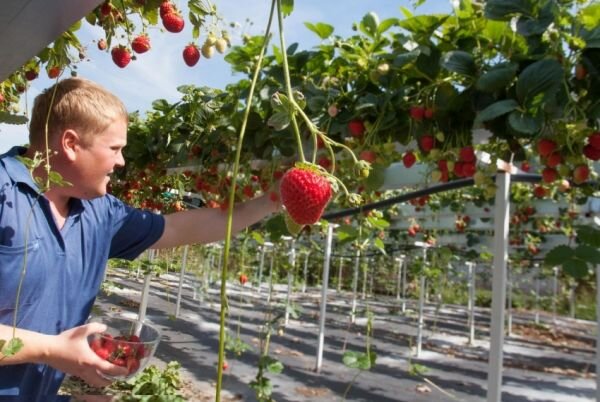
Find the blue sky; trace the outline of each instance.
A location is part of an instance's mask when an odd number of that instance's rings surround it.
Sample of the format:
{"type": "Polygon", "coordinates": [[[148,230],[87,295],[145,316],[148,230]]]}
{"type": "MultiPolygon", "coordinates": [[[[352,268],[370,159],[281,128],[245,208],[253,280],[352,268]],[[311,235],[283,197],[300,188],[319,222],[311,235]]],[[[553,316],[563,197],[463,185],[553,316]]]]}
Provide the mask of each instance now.
{"type": "MultiPolygon", "coordinates": [[[[149,52],[138,56],[138,60],[132,62],[123,70],[114,65],[109,54],[100,52],[94,42],[103,36],[101,30],[84,22],[79,34],[82,44],[87,47],[88,60],[78,64],[78,75],[94,80],[118,95],[124,102],[129,111],[145,111],[149,109],[152,101],[162,98],[174,102],[180,99],[177,86],[187,84],[220,88],[239,79],[231,73],[229,66],[223,59],[223,55],[216,53],[210,60],[202,59],[192,69],[183,63],[181,54],[183,47],[192,40],[189,23],[179,34],[150,31],[152,48],[149,52]]],[[[373,11],[382,19],[402,16],[400,9],[404,7],[418,14],[445,13],[451,10],[450,0],[431,0],[414,10],[410,0],[347,0],[343,1],[311,0],[295,0],[294,13],[284,20],[284,31],[287,46],[298,41],[300,49],[308,49],[318,44],[319,38],[304,26],[305,22],[325,22],[335,27],[334,34],[344,37],[352,34],[352,23],[360,21],[366,13],[373,11]]],[[[271,2],[266,0],[222,0],[214,2],[219,13],[227,23],[238,22],[238,28],[230,29],[233,45],[239,44],[242,32],[254,35],[262,34],[265,29],[271,2]]],[[[0,152],[4,152],[14,145],[20,145],[27,142],[27,129],[25,125],[13,126],[0,123],[0,152]]],[[[22,110],[28,110],[39,92],[53,83],[43,72],[32,84],[23,100],[22,110]]],[[[274,36],[274,42],[279,46],[278,37],[274,36]]],[[[184,0],[178,0],[176,4],[185,4],[184,0]]]]}

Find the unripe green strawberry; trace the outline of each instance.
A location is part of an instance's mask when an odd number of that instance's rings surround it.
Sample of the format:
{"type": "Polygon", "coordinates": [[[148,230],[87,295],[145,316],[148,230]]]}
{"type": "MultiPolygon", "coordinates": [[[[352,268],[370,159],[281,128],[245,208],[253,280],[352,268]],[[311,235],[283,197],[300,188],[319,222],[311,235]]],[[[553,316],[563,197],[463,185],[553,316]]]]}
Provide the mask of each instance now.
{"type": "Polygon", "coordinates": [[[216,44],[217,40],[217,37],[212,33],[210,33],[207,37],[205,44],[208,44],[208,46],[212,46],[216,44]]]}
{"type": "Polygon", "coordinates": [[[215,47],[218,52],[222,54],[223,53],[224,53],[227,47],[227,42],[225,39],[221,38],[219,38],[215,43],[215,47]]]}
{"type": "Polygon", "coordinates": [[[123,68],[127,66],[131,60],[131,55],[129,50],[125,47],[120,45],[115,47],[111,51],[111,56],[113,61],[118,67],[123,68]]]}
{"type": "Polygon", "coordinates": [[[210,59],[213,56],[214,52],[214,47],[207,42],[209,41],[206,41],[203,45],[201,49],[202,56],[206,58],[206,59],[210,59]]]}
{"type": "Polygon", "coordinates": [[[285,207],[287,212],[294,222],[300,225],[308,225],[316,223],[320,218],[332,195],[331,185],[327,178],[320,173],[317,168],[303,167],[295,167],[288,170],[281,179],[280,186],[280,193],[282,202],[285,207]]]}

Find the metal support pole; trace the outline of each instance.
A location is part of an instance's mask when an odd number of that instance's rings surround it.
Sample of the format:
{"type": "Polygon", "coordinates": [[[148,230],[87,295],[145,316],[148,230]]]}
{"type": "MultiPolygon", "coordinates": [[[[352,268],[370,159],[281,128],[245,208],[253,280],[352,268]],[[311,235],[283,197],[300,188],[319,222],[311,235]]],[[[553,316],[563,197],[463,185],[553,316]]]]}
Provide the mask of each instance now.
{"type": "Polygon", "coordinates": [[[329,224],[327,230],[327,235],[324,260],[322,279],[321,298],[320,311],[319,326],[318,347],[315,371],[320,374],[323,357],[325,327],[326,313],[327,295],[329,279],[329,274],[331,255],[333,233],[333,229],[338,225],[333,224],[329,224]]]}
{"type": "Polygon", "coordinates": [[[552,307],[553,319],[553,323],[556,324],[557,313],[558,291],[558,275],[559,269],[556,265],[554,268],[553,266],[553,288],[552,307]]]}
{"type": "Polygon", "coordinates": [[[502,384],[503,352],[506,293],[506,262],[508,258],[508,252],[509,204],[510,187],[511,179],[509,172],[498,172],[496,176],[496,184],[497,188],[494,207],[495,211],[494,224],[494,239],[492,291],[492,305],[490,335],[490,344],[488,378],[487,397],[488,402],[501,402],[502,384]]]}
{"type": "Polygon", "coordinates": [[[337,292],[340,293],[342,288],[342,284],[343,266],[343,260],[344,260],[343,256],[340,256],[339,261],[338,275],[337,288],[337,292]]]}
{"type": "Polygon", "coordinates": [[[471,346],[474,342],[475,336],[475,320],[474,316],[475,298],[475,264],[472,262],[468,262],[466,263],[468,270],[468,311],[469,337],[468,342],[471,346]]]}
{"type": "Polygon", "coordinates": [[[406,256],[402,255],[401,254],[401,258],[403,258],[404,262],[403,261],[402,280],[402,286],[401,290],[402,304],[401,309],[402,313],[405,313],[406,309],[406,295],[407,277],[406,279],[407,273],[407,269],[408,269],[406,256]]]}
{"type": "Polygon", "coordinates": [[[363,273],[362,286],[362,290],[361,299],[366,299],[367,284],[368,276],[367,277],[370,263],[370,259],[368,257],[366,260],[366,264],[363,265],[363,273]]]}
{"type": "Polygon", "coordinates": [[[536,264],[534,265],[536,274],[535,283],[535,301],[534,312],[535,310],[534,321],[537,326],[539,323],[539,302],[540,296],[539,298],[540,286],[540,279],[541,271],[539,265],[540,264],[536,264]]]}
{"type": "Polygon", "coordinates": [[[401,255],[394,260],[398,263],[397,279],[396,300],[400,300],[401,296],[402,286],[402,275],[404,259],[405,255],[401,255]]]}
{"type": "Polygon", "coordinates": [[[185,275],[187,259],[188,250],[189,246],[187,245],[186,245],[183,250],[182,262],[180,274],[178,292],[176,304],[175,314],[175,318],[178,318],[180,310],[180,306],[182,293],[183,284],[185,275]]]}
{"type": "Polygon", "coordinates": [[[307,282],[308,270],[308,264],[310,253],[311,252],[307,252],[305,256],[304,264],[303,269],[303,276],[302,293],[306,293],[307,282]]]}
{"type": "Polygon", "coordinates": [[[427,263],[427,246],[422,244],[423,250],[423,261],[422,270],[420,274],[420,283],[419,298],[418,315],[417,338],[416,352],[415,356],[419,357],[421,352],[422,346],[422,341],[424,325],[424,315],[425,293],[426,283],[424,271],[427,263]]]}
{"type": "Polygon", "coordinates": [[[353,297],[352,295],[351,316],[351,323],[355,322],[356,315],[357,299],[357,291],[358,279],[359,269],[361,254],[358,248],[355,255],[355,263],[353,276],[352,287],[353,297]]]}
{"type": "Polygon", "coordinates": [[[510,337],[512,336],[512,301],[513,279],[513,275],[510,269],[510,264],[507,264],[507,309],[506,313],[507,317],[507,336],[510,337]]]}
{"type": "Polygon", "coordinates": [[[257,293],[260,293],[261,291],[262,277],[262,273],[264,265],[265,254],[266,250],[266,244],[261,245],[261,252],[259,261],[259,265],[258,276],[256,285],[257,293]]]}
{"type": "Polygon", "coordinates": [[[271,303],[270,302],[272,296],[273,284],[273,273],[274,265],[275,253],[275,249],[273,249],[271,253],[270,265],[269,274],[269,283],[268,292],[267,303],[271,303]]]}
{"type": "Polygon", "coordinates": [[[295,240],[292,240],[291,243],[289,255],[288,283],[287,289],[286,304],[285,317],[284,322],[286,326],[289,324],[290,308],[291,302],[291,298],[293,283],[293,279],[296,255],[295,248],[295,240]]]}

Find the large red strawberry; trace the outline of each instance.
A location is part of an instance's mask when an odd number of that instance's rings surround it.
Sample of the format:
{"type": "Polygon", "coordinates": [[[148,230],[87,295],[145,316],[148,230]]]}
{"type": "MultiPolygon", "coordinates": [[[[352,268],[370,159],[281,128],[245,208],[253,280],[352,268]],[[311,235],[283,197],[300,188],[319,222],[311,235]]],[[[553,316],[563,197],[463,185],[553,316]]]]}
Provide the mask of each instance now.
{"type": "Polygon", "coordinates": [[[131,60],[131,56],[130,52],[126,47],[122,46],[117,46],[111,49],[111,56],[113,61],[118,67],[123,68],[127,66],[131,60]]]}
{"type": "Polygon", "coordinates": [[[419,145],[420,143],[421,148],[424,152],[428,152],[432,150],[435,146],[435,140],[433,136],[427,134],[427,135],[422,136],[419,140],[419,145]]]}
{"type": "Polygon", "coordinates": [[[151,47],[149,38],[146,34],[142,34],[133,39],[132,43],[131,44],[132,48],[136,53],[141,54],[147,52],[151,47]]]}
{"type": "Polygon", "coordinates": [[[581,164],[576,166],[573,171],[573,180],[576,184],[580,184],[585,182],[589,177],[590,171],[588,166],[584,164],[581,164]]]}
{"type": "Polygon", "coordinates": [[[171,13],[175,11],[175,8],[173,4],[169,1],[164,1],[160,6],[159,12],[160,14],[160,18],[163,19],[166,15],[171,13]]]}
{"type": "Polygon", "coordinates": [[[189,44],[184,48],[183,53],[183,57],[184,61],[187,65],[191,67],[195,65],[199,61],[200,57],[200,53],[197,46],[194,44],[189,44]]]}
{"type": "Polygon", "coordinates": [[[412,167],[416,161],[416,157],[412,151],[409,151],[405,153],[402,160],[405,167],[408,168],[412,167]]]}
{"type": "Polygon", "coordinates": [[[177,33],[182,31],[184,27],[184,20],[178,11],[174,11],[165,15],[162,19],[163,25],[168,32],[177,33]]]}
{"type": "Polygon", "coordinates": [[[545,138],[542,139],[537,142],[537,147],[538,153],[539,155],[544,157],[548,156],[557,149],[557,144],[553,141],[549,139],[545,138]]]}
{"type": "Polygon", "coordinates": [[[348,124],[348,130],[352,137],[358,138],[362,137],[365,131],[365,127],[363,121],[358,119],[353,119],[355,120],[351,120],[348,124]]]}
{"type": "Polygon", "coordinates": [[[285,207],[288,214],[295,223],[301,225],[310,225],[316,223],[320,218],[324,210],[332,195],[331,185],[327,178],[315,168],[301,166],[292,168],[287,171],[282,178],[280,184],[280,191],[282,203],[285,207]]]}
{"type": "Polygon", "coordinates": [[[585,145],[583,149],[583,154],[589,159],[593,161],[597,161],[600,160],[600,149],[595,148],[590,142],[589,144],[585,145]]]}
{"type": "Polygon", "coordinates": [[[588,143],[593,147],[598,150],[600,150],[600,131],[596,132],[595,132],[588,136],[588,143]]]}

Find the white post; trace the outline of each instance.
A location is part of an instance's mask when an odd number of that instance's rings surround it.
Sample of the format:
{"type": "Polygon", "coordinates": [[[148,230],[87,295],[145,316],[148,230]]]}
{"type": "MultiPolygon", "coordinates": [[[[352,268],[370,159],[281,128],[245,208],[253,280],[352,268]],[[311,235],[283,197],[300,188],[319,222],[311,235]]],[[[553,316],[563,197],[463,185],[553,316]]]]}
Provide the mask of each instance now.
{"type": "Polygon", "coordinates": [[[303,269],[303,276],[302,293],[306,293],[307,282],[308,268],[308,264],[310,253],[311,252],[307,252],[305,256],[304,264],[303,269]]]}
{"type": "Polygon", "coordinates": [[[269,274],[269,285],[268,290],[267,303],[269,303],[271,299],[272,295],[273,283],[273,271],[274,267],[275,249],[273,249],[271,253],[270,265],[269,274]]]}
{"type": "Polygon", "coordinates": [[[417,338],[416,352],[415,356],[419,357],[421,352],[422,346],[422,339],[424,324],[424,309],[425,293],[426,283],[424,270],[425,270],[427,262],[427,247],[430,246],[426,243],[416,242],[417,245],[423,247],[423,263],[420,275],[420,283],[419,298],[418,315],[417,338]]]}
{"type": "Polygon", "coordinates": [[[596,337],[596,397],[596,401],[600,402],[600,264],[596,266],[596,283],[597,287],[596,291],[597,295],[596,300],[597,304],[596,305],[597,332],[596,337]]]}
{"type": "Polygon", "coordinates": [[[296,255],[295,250],[295,240],[292,239],[289,254],[289,258],[288,281],[286,303],[285,315],[284,324],[287,326],[289,323],[289,319],[290,313],[289,315],[291,301],[291,297],[293,282],[293,273],[295,265],[295,259],[296,255]]]}
{"type": "Polygon", "coordinates": [[[343,261],[344,257],[340,255],[339,262],[337,288],[337,292],[340,293],[341,291],[342,285],[343,265],[343,261]]]}
{"type": "Polygon", "coordinates": [[[400,300],[401,292],[401,285],[402,273],[403,255],[399,256],[401,257],[397,257],[393,260],[398,263],[397,264],[397,281],[396,296],[396,300],[400,300]]]}
{"type": "Polygon", "coordinates": [[[366,264],[363,265],[363,273],[362,286],[362,290],[361,299],[366,299],[367,279],[368,279],[367,275],[369,270],[370,260],[370,258],[366,258],[366,264]]]}
{"type": "Polygon", "coordinates": [[[148,302],[150,286],[152,274],[151,271],[145,275],[144,279],[144,283],[142,292],[142,296],[139,308],[138,317],[138,321],[143,322],[145,319],[148,302]]]}
{"type": "Polygon", "coordinates": [[[510,264],[507,264],[507,309],[506,313],[507,315],[507,336],[510,337],[512,336],[512,301],[513,279],[513,275],[510,268],[510,264]]]}
{"type": "Polygon", "coordinates": [[[187,245],[186,245],[183,250],[182,262],[180,274],[178,292],[176,304],[175,315],[175,319],[179,316],[182,291],[185,274],[187,258],[188,250],[189,246],[187,245]]]}
{"type": "Polygon", "coordinates": [[[361,254],[358,248],[355,255],[355,263],[353,276],[352,287],[353,297],[352,295],[351,318],[351,323],[355,322],[356,315],[357,299],[357,289],[359,269],[361,254]]]}
{"type": "Polygon", "coordinates": [[[496,187],[494,227],[494,238],[492,292],[492,310],[491,315],[489,361],[487,395],[487,402],[501,402],[502,384],[503,353],[506,292],[506,262],[508,258],[507,248],[508,244],[509,213],[510,207],[509,201],[511,180],[510,173],[502,171],[496,174],[496,187]]]}
{"type": "Polygon", "coordinates": [[[556,265],[554,268],[553,266],[553,290],[552,305],[553,319],[553,323],[556,324],[557,311],[558,293],[558,273],[559,269],[556,265]]]}
{"type": "Polygon", "coordinates": [[[327,296],[330,264],[333,234],[333,230],[337,225],[329,223],[327,230],[327,235],[325,251],[323,271],[322,278],[321,299],[320,312],[319,325],[318,348],[315,372],[320,373],[322,362],[324,343],[327,296]]]}
{"type": "Polygon", "coordinates": [[[402,313],[405,313],[406,309],[406,283],[407,283],[406,279],[408,266],[407,265],[406,257],[405,255],[401,255],[401,257],[404,261],[402,265],[403,265],[402,276],[402,286],[401,290],[402,304],[401,309],[402,313]]]}
{"type": "Polygon", "coordinates": [[[475,321],[474,317],[475,297],[475,279],[476,275],[475,270],[476,265],[472,262],[468,262],[466,263],[468,270],[468,310],[469,318],[468,316],[469,326],[469,338],[468,342],[471,346],[474,342],[475,336],[475,321]]]}
{"type": "Polygon", "coordinates": [[[261,291],[262,279],[262,275],[264,266],[264,262],[266,250],[268,247],[272,247],[273,244],[269,242],[265,242],[261,247],[261,254],[259,264],[258,280],[257,287],[257,292],[260,293],[261,291]]]}
{"type": "Polygon", "coordinates": [[[539,301],[540,283],[540,279],[541,271],[539,267],[539,264],[534,264],[536,276],[535,281],[535,304],[534,308],[535,312],[534,319],[536,325],[539,324],[539,301]]]}

